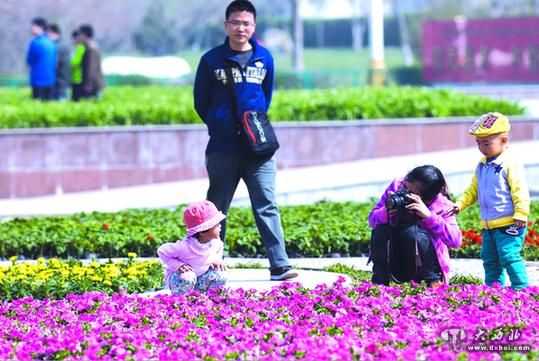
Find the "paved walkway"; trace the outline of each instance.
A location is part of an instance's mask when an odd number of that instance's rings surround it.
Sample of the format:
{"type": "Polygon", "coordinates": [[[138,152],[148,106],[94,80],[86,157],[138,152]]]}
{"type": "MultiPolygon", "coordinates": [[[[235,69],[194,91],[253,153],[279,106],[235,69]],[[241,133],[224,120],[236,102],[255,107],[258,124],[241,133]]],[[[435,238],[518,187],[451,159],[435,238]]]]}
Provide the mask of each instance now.
{"type": "MultiPolygon", "coordinates": [[[[359,270],[372,271],[372,264],[366,265],[367,261],[367,257],[352,257],[348,258],[303,258],[291,259],[291,264],[299,269],[299,277],[289,280],[289,282],[299,282],[304,286],[312,289],[321,284],[331,285],[341,276],[346,278],[345,285],[352,286],[352,281],[350,277],[336,273],[323,271],[324,268],[334,264],[342,264],[353,267],[359,270]]],[[[228,285],[231,289],[254,289],[260,292],[268,291],[273,287],[278,286],[281,282],[269,281],[269,271],[266,269],[230,269],[228,285]]],[[[484,273],[481,259],[451,259],[451,270],[450,277],[457,274],[466,275],[472,275],[480,279],[484,279],[484,273]]],[[[244,258],[225,258],[225,263],[229,266],[240,264],[254,263],[258,263],[263,267],[268,267],[269,263],[268,259],[244,258]]],[[[531,285],[539,286],[539,262],[526,262],[531,285]]],[[[166,289],[156,292],[149,292],[145,295],[152,296],[159,294],[170,294],[170,290],[166,289]]],[[[506,285],[510,285],[509,279],[506,275],[506,285]]]]}
{"type": "MultiPolygon", "coordinates": [[[[233,289],[240,289],[248,290],[253,289],[259,292],[264,292],[269,291],[283,282],[279,281],[271,281],[269,278],[269,271],[265,269],[229,269],[229,278],[226,287],[233,289]]],[[[331,285],[337,281],[340,276],[345,278],[344,284],[348,286],[352,286],[352,280],[349,276],[336,273],[310,270],[298,270],[298,277],[288,280],[288,282],[297,282],[306,288],[313,289],[320,285],[331,285]]],[[[170,294],[170,290],[165,289],[160,291],[143,293],[144,295],[153,296],[159,294],[170,294]]]]}
{"type": "MultiPolygon", "coordinates": [[[[322,270],[326,267],[338,263],[349,266],[353,266],[355,269],[372,272],[372,263],[367,266],[367,257],[350,257],[348,258],[299,258],[291,259],[291,264],[296,267],[303,270],[322,270]]],[[[457,274],[466,275],[472,275],[484,280],[484,271],[481,259],[450,259],[451,270],[450,277],[457,274]]],[[[530,279],[530,284],[539,286],[539,262],[526,262],[526,265],[530,279]]],[[[264,267],[268,267],[270,262],[266,259],[242,258],[225,258],[227,265],[242,264],[253,262],[258,262],[264,267]]],[[[508,277],[506,277],[506,284],[510,284],[508,277]]]]}

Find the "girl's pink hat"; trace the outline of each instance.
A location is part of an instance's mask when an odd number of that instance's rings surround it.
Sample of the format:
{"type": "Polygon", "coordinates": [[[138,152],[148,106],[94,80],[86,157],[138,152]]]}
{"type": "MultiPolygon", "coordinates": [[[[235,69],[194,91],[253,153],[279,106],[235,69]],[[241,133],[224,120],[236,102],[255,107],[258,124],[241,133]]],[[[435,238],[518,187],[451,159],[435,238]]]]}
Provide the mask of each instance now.
{"type": "Polygon", "coordinates": [[[187,227],[187,231],[186,236],[189,237],[197,233],[211,229],[227,217],[220,211],[216,207],[211,201],[204,200],[206,201],[200,201],[192,204],[185,210],[183,218],[184,222],[187,227]]]}

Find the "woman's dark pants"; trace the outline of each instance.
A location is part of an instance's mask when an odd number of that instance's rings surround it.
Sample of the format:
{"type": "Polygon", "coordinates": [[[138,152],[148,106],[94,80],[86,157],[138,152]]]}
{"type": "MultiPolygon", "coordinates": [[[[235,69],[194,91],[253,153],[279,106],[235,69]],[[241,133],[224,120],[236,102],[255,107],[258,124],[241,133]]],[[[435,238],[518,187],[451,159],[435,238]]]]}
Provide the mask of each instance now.
{"type": "Polygon", "coordinates": [[[413,280],[419,283],[423,279],[429,284],[436,281],[442,281],[442,276],[441,271],[434,246],[426,231],[421,228],[415,223],[408,223],[395,228],[387,224],[378,225],[371,233],[370,257],[374,264],[373,269],[372,283],[388,285],[390,280],[389,271],[393,276],[393,281],[399,283],[408,282],[413,280]],[[420,257],[416,257],[416,239],[417,241],[417,253],[420,257]],[[389,253],[389,268],[388,265],[388,251],[389,253]],[[388,240],[392,241],[388,247],[388,240]]]}

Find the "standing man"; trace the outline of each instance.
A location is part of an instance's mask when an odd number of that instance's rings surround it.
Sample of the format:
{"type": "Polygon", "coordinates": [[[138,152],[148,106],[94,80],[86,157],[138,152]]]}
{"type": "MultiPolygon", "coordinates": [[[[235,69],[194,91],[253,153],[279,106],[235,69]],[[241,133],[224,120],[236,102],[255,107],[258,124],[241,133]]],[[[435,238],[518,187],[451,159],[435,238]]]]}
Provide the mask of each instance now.
{"type": "Polygon", "coordinates": [[[56,81],[56,82],[53,88],[53,95],[52,99],[61,100],[67,100],[67,89],[70,84],[71,73],[70,54],[70,48],[68,44],[62,40],[60,29],[58,25],[53,24],[48,27],[47,32],[50,38],[56,42],[58,51],[57,52],[56,81]]]}
{"type": "Polygon", "coordinates": [[[96,42],[92,40],[93,36],[93,27],[90,25],[82,25],[79,30],[78,36],[80,41],[85,45],[85,51],[83,56],[81,65],[82,73],[82,85],[83,97],[88,98],[100,98],[104,87],[104,80],[101,68],[101,60],[100,49],[96,42]]]}
{"type": "MultiPolygon", "coordinates": [[[[194,89],[194,97],[195,109],[208,128],[210,138],[206,152],[206,166],[210,184],[206,197],[227,215],[235,191],[240,179],[243,179],[248,189],[255,221],[262,240],[265,246],[270,265],[271,280],[282,280],[295,277],[299,274],[291,267],[285,248],[279,210],[277,206],[275,193],[276,163],[274,155],[254,159],[243,152],[237,129],[237,121],[239,114],[234,114],[224,67],[232,67],[240,114],[249,110],[262,109],[267,111],[271,102],[273,87],[274,65],[272,55],[252,37],[255,30],[256,12],[255,7],[247,0],[235,0],[227,6],[224,26],[228,34],[223,44],[209,51],[202,57],[197,70],[194,89]]],[[[222,223],[221,235],[224,242],[226,235],[226,218],[222,223]]]]}
{"type": "Polygon", "coordinates": [[[34,36],[29,46],[26,62],[31,67],[30,76],[30,83],[32,87],[32,95],[33,99],[44,100],[51,100],[52,90],[56,80],[56,71],[57,45],[45,32],[47,24],[44,18],[36,18],[32,20],[31,31],[34,36]]]}

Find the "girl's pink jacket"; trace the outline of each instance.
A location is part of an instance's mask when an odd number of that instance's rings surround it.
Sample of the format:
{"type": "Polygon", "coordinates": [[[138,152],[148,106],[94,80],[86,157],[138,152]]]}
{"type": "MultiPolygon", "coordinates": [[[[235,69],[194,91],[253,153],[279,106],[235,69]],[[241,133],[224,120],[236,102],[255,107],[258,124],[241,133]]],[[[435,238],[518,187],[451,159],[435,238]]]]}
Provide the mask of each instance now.
{"type": "MultiPolygon", "coordinates": [[[[450,265],[449,266],[450,259],[447,247],[456,248],[460,247],[462,242],[462,234],[456,220],[454,215],[449,216],[445,213],[455,204],[441,193],[439,193],[434,201],[429,207],[432,213],[430,217],[422,220],[420,225],[427,233],[430,237],[436,250],[437,257],[443,273],[444,282],[447,283],[449,279],[450,265]]],[[[380,224],[388,223],[388,214],[385,210],[384,204],[389,191],[395,192],[401,189],[404,178],[396,178],[385,191],[381,199],[371,212],[369,216],[369,221],[370,225],[373,229],[380,224]]],[[[394,226],[398,224],[397,211],[389,219],[389,223],[394,226]]]]}
{"type": "Polygon", "coordinates": [[[186,264],[190,265],[197,277],[207,272],[211,263],[217,261],[222,261],[224,246],[223,242],[218,238],[211,240],[211,245],[206,248],[202,248],[195,237],[187,237],[174,243],[165,243],[158,248],[157,253],[159,257],[167,267],[165,274],[165,282],[168,286],[170,277],[181,265],[186,264]]]}

